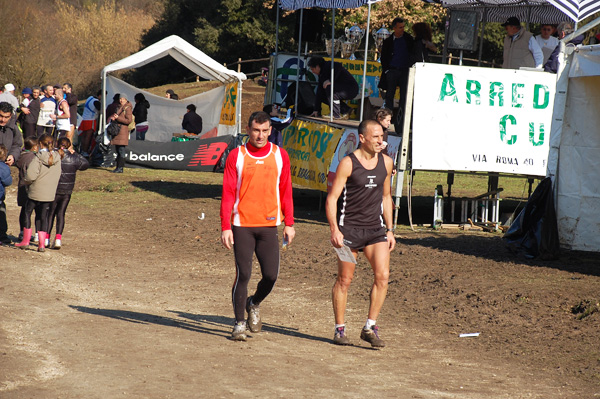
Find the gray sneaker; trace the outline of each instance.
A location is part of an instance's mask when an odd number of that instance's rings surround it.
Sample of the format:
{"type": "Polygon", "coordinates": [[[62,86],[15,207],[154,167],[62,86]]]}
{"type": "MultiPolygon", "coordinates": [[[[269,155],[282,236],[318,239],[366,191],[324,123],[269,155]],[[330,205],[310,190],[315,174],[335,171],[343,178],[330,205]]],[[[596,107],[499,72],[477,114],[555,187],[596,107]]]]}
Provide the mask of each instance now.
{"type": "Polygon", "coordinates": [[[345,331],[345,327],[339,327],[335,329],[335,335],[334,333],[333,343],[337,345],[350,345],[350,342],[346,335],[345,331]]]}
{"type": "Polygon", "coordinates": [[[246,324],[244,323],[236,323],[234,326],[232,333],[231,339],[235,341],[246,341],[247,337],[246,330],[246,324]]]}
{"type": "Polygon", "coordinates": [[[381,348],[385,347],[384,341],[379,337],[378,332],[379,326],[374,326],[370,329],[362,328],[360,338],[365,341],[371,344],[371,346],[377,348],[381,348]]]}
{"type": "Polygon", "coordinates": [[[252,304],[253,295],[247,298],[246,309],[248,316],[247,322],[249,330],[254,333],[260,332],[262,328],[262,322],[260,316],[260,312],[259,305],[252,304]]]}

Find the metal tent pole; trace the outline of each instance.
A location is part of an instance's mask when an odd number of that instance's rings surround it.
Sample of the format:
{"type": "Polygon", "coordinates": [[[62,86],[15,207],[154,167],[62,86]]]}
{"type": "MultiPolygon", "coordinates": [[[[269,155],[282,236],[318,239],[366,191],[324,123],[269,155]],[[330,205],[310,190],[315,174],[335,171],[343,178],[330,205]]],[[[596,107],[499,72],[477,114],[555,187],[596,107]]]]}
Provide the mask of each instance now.
{"type": "Polygon", "coordinates": [[[276,4],[277,9],[276,14],[276,38],[275,49],[274,53],[277,54],[278,52],[278,47],[279,39],[278,41],[279,29],[279,14],[280,4],[279,0],[278,0],[276,4]]]}
{"type": "Polygon", "coordinates": [[[269,70],[268,72],[270,79],[272,83],[271,90],[271,95],[269,99],[269,103],[274,103],[276,98],[277,88],[277,70],[276,72],[277,66],[278,51],[279,37],[279,24],[280,6],[280,2],[281,1],[277,0],[276,5],[277,9],[276,14],[276,40],[274,54],[274,60],[273,65],[275,70],[273,71],[269,70]]]}
{"type": "Polygon", "coordinates": [[[102,113],[101,111],[102,118],[100,119],[100,123],[98,127],[99,131],[104,132],[105,128],[106,120],[106,84],[107,74],[105,70],[103,70],[102,73],[102,86],[101,101],[102,113]]]}
{"type": "Polygon", "coordinates": [[[362,84],[361,99],[361,104],[360,111],[359,120],[361,123],[363,119],[365,98],[366,78],[367,62],[368,54],[369,34],[370,24],[371,8],[371,4],[369,1],[368,6],[368,15],[366,32],[365,51],[364,55],[362,84]]]}
{"type": "Polygon", "coordinates": [[[331,70],[330,75],[331,73],[330,96],[330,122],[334,121],[333,120],[333,106],[334,84],[334,71],[335,49],[335,8],[332,8],[332,31],[331,54],[331,70]]]}
{"type": "Polygon", "coordinates": [[[478,66],[481,66],[482,55],[484,38],[485,27],[487,19],[487,8],[484,7],[482,15],[482,22],[480,36],[479,50],[478,59],[478,66]]]}
{"type": "Polygon", "coordinates": [[[243,84],[242,80],[238,77],[238,94],[236,106],[237,120],[237,124],[236,122],[237,128],[236,135],[242,133],[241,130],[242,123],[241,119],[242,105],[242,94],[243,84]]]}
{"type": "Polygon", "coordinates": [[[302,27],[303,23],[303,9],[301,9],[300,12],[300,20],[299,33],[298,42],[297,65],[296,87],[295,94],[295,101],[294,103],[296,108],[296,112],[298,112],[298,107],[299,85],[299,81],[301,70],[300,64],[301,50],[302,27]]]}

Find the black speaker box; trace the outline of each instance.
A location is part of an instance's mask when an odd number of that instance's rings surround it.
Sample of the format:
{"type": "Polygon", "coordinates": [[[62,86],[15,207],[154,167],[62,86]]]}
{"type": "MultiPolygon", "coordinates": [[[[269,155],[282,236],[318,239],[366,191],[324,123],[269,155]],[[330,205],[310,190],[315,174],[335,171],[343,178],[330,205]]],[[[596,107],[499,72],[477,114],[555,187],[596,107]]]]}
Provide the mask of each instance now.
{"type": "MultiPolygon", "coordinates": [[[[308,82],[304,81],[300,81],[299,84],[300,89],[298,93],[298,105],[296,108],[296,113],[304,115],[309,115],[313,112],[315,104],[316,99],[316,95],[313,86],[308,82]]],[[[285,100],[285,104],[287,108],[295,103],[296,82],[292,82],[288,87],[287,94],[285,100]]]]}
{"type": "Polygon", "coordinates": [[[451,12],[448,41],[448,48],[469,51],[475,51],[477,48],[478,22],[478,16],[477,12],[456,10],[451,12]]]}
{"type": "MultiPolygon", "coordinates": [[[[302,21],[302,35],[301,40],[304,42],[311,42],[315,43],[321,41],[323,33],[324,15],[323,11],[318,9],[304,9],[302,21]]],[[[296,12],[297,17],[296,21],[294,38],[297,39],[299,34],[300,20],[300,12],[296,12]]]]}

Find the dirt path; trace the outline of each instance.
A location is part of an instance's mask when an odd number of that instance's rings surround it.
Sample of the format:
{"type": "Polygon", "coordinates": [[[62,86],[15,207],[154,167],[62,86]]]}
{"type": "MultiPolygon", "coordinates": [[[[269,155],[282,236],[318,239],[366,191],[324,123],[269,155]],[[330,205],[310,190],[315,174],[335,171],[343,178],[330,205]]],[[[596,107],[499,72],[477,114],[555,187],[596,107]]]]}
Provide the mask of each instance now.
{"type": "MultiPolygon", "coordinates": [[[[365,318],[371,275],[365,261],[360,262],[350,297],[347,321],[354,347],[337,347],[330,343],[333,331],[330,292],[335,275],[334,258],[322,216],[315,209],[314,198],[296,194],[298,239],[282,256],[282,271],[275,289],[262,307],[264,331],[241,343],[228,340],[233,322],[229,291],[233,277],[233,255],[218,244],[218,187],[193,184],[201,174],[185,174],[181,181],[156,180],[150,174],[136,171],[114,179],[131,179],[133,185],[146,187],[146,191],[99,192],[72,201],[61,251],[39,252],[0,246],[0,398],[91,398],[304,397],[331,397],[468,398],[590,398],[600,396],[600,374],[597,333],[600,322],[599,313],[577,321],[568,306],[586,298],[599,298],[598,263],[583,255],[554,264],[520,260],[505,252],[500,236],[401,231],[399,249],[393,253],[389,295],[379,322],[388,347],[377,352],[359,341],[358,335],[365,318]],[[169,183],[174,187],[191,187],[191,191],[161,191],[169,183]],[[457,338],[461,332],[482,332],[478,338],[457,338]]],[[[106,174],[102,169],[81,173],[80,191],[87,189],[106,174]]],[[[9,227],[17,226],[14,193],[9,192],[9,227]]],[[[257,283],[256,272],[250,286],[257,283]]]]}

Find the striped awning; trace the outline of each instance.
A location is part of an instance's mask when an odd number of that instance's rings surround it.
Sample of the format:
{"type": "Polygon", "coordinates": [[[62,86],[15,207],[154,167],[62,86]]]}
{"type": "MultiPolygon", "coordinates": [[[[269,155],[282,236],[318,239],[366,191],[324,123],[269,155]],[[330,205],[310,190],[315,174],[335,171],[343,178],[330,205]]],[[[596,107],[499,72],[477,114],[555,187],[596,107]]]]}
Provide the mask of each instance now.
{"type": "Polygon", "coordinates": [[[370,3],[373,4],[382,0],[279,0],[280,6],[282,9],[293,10],[315,7],[326,9],[342,9],[357,8],[370,3]]]}
{"type": "MultiPolygon", "coordinates": [[[[569,19],[574,19],[571,15],[558,8],[548,0],[423,0],[427,2],[439,4],[450,10],[466,10],[477,11],[481,20],[488,22],[504,22],[510,17],[517,17],[521,22],[536,23],[554,23],[556,24],[569,19]]],[[[554,0],[567,2],[576,0],[554,0]]],[[[600,2],[600,0],[592,0],[596,2],[600,2]]]]}
{"type": "Polygon", "coordinates": [[[600,12],[600,0],[548,0],[548,2],[552,4],[563,12],[576,22],[579,22],[597,12],[600,12]]]}

